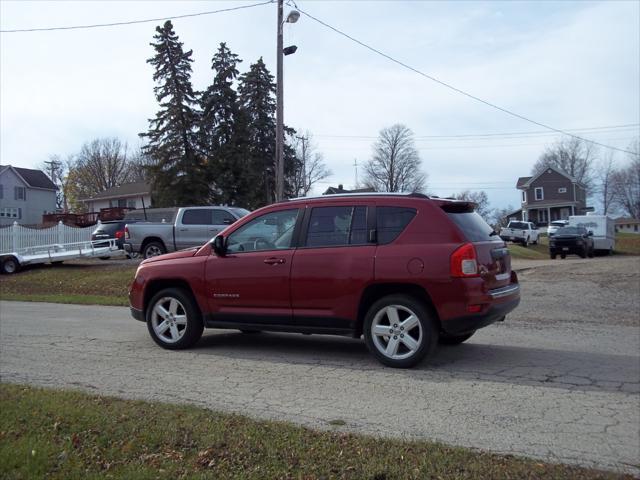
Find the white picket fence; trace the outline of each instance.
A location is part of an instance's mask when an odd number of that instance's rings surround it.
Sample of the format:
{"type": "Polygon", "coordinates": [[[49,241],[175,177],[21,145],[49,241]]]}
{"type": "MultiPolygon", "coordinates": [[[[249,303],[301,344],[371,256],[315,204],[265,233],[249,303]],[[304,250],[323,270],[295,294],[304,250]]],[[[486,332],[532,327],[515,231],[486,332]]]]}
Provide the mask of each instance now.
{"type": "Polygon", "coordinates": [[[91,240],[91,233],[95,230],[96,226],[80,228],[67,226],[60,222],[55,226],[42,229],[29,228],[19,225],[16,221],[14,224],[0,228],[0,253],[14,252],[23,248],[38,246],[82,242],[91,240]]]}

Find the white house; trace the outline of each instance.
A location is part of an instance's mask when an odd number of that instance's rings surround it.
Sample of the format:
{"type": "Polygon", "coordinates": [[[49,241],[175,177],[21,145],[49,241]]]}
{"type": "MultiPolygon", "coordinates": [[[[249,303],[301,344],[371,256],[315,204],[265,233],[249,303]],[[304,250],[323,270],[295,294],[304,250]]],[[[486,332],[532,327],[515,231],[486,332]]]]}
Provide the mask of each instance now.
{"type": "Polygon", "coordinates": [[[0,226],[10,225],[16,222],[25,225],[33,225],[42,223],[42,215],[48,213],[54,213],[56,209],[56,195],[58,189],[45,173],[40,170],[21,168],[8,165],[0,166],[0,226]]]}
{"type": "Polygon", "coordinates": [[[133,208],[149,208],[151,204],[150,186],[145,181],[125,184],[105,190],[90,198],[82,200],[87,206],[88,211],[93,212],[97,212],[103,208],[124,207],[133,208]]]}
{"type": "Polygon", "coordinates": [[[618,218],[615,222],[616,231],[619,232],[640,234],[640,220],[632,218],[618,218]]]}

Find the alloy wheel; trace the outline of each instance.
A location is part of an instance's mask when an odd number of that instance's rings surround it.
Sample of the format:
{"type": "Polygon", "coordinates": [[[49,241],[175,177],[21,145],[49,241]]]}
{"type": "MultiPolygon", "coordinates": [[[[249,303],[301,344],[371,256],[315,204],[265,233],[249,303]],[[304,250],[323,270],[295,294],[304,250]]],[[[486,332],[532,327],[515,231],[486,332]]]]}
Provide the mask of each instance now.
{"type": "Polygon", "coordinates": [[[377,350],[386,357],[395,360],[400,360],[408,358],[415,354],[419,350],[423,340],[423,334],[422,327],[417,315],[410,309],[402,305],[389,305],[377,312],[371,324],[371,335],[373,343],[377,350]]]}
{"type": "Polygon", "coordinates": [[[184,335],[187,328],[187,314],[185,308],[181,302],[175,298],[171,297],[162,297],[154,305],[151,316],[151,324],[154,332],[161,341],[170,344],[178,342],[184,335]]]}

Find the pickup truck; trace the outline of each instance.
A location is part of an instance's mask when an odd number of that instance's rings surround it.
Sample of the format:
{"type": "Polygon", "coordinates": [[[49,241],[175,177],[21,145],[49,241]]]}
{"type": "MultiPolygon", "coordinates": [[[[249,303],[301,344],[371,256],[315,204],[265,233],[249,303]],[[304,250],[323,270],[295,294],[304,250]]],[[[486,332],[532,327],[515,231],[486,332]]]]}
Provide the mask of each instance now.
{"type": "Polygon", "coordinates": [[[509,241],[519,243],[526,247],[530,244],[538,244],[539,232],[534,223],[521,221],[511,221],[506,227],[501,229],[500,233],[500,237],[504,242],[509,241]]]}
{"type": "Polygon", "coordinates": [[[125,225],[125,233],[124,250],[129,253],[140,253],[145,259],[173,251],[200,246],[215,236],[228,226],[249,213],[250,212],[242,208],[217,206],[206,206],[204,207],[185,207],[177,209],[174,217],[170,217],[170,222],[165,220],[161,222],[138,222],[125,225]]]}

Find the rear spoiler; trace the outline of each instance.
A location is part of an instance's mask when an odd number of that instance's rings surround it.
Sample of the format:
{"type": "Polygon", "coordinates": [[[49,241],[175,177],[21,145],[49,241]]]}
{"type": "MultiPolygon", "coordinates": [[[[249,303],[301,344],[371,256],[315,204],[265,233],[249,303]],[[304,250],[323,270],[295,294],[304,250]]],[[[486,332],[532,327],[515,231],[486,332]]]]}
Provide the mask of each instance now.
{"type": "Polygon", "coordinates": [[[473,202],[463,200],[433,199],[445,212],[450,213],[469,213],[473,212],[477,208],[477,204],[473,202]]]}

